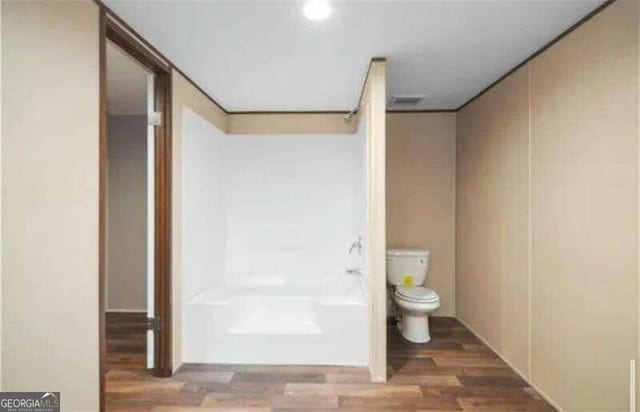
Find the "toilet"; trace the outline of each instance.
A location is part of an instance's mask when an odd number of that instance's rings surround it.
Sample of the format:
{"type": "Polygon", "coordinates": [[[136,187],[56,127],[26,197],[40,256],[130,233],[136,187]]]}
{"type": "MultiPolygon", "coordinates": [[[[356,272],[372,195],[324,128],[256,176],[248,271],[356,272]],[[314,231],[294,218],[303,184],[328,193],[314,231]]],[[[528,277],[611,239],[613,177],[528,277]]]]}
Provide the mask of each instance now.
{"type": "Polygon", "coordinates": [[[438,294],[433,290],[423,286],[428,272],[430,252],[426,250],[412,249],[388,249],[387,254],[387,280],[392,287],[392,298],[401,314],[401,318],[398,327],[403,337],[408,340],[415,343],[425,343],[430,341],[429,322],[428,315],[440,307],[440,300],[438,294]]]}

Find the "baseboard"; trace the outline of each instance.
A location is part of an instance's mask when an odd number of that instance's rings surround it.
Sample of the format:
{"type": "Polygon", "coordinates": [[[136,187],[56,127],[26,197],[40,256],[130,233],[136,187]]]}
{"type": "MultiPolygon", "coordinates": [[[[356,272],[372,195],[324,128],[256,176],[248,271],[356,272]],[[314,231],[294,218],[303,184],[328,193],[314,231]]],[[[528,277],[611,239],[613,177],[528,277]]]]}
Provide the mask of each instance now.
{"type": "Polygon", "coordinates": [[[147,310],[145,309],[112,309],[108,308],[104,311],[107,313],[147,313],[147,310]]]}
{"type": "Polygon", "coordinates": [[[461,318],[457,316],[457,320],[461,323],[468,329],[480,340],[487,346],[504,362],[512,369],[530,386],[534,389],[550,404],[556,409],[561,412],[565,411],[543,391],[536,385],[523,373],[508,360],[503,357],[494,347],[473,328],[461,318]]]}

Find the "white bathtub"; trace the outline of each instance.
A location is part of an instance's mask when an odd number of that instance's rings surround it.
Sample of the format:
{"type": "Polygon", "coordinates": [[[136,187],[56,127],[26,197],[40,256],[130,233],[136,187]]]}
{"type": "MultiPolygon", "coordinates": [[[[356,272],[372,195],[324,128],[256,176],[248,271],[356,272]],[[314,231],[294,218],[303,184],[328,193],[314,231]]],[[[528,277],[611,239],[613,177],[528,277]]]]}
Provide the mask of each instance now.
{"type": "MultiPolygon", "coordinates": [[[[183,313],[183,356],[186,363],[294,364],[337,365],[365,366],[368,361],[368,326],[365,288],[361,278],[345,275],[327,277],[317,285],[292,285],[274,276],[266,283],[263,277],[255,277],[263,283],[244,282],[226,287],[208,287],[187,301],[183,313]]],[[[229,277],[237,279],[252,279],[246,275],[229,277]]]]}

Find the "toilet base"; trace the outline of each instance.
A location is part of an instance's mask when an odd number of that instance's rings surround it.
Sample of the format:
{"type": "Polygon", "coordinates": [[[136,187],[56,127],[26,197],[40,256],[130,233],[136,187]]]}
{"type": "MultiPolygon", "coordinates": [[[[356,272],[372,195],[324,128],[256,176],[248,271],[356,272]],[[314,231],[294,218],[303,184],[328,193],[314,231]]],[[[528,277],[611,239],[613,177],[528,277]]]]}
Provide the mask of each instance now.
{"type": "Polygon", "coordinates": [[[400,332],[403,337],[409,341],[415,343],[428,343],[431,339],[429,329],[429,324],[428,315],[416,316],[404,313],[402,313],[401,320],[397,325],[400,332]]]}

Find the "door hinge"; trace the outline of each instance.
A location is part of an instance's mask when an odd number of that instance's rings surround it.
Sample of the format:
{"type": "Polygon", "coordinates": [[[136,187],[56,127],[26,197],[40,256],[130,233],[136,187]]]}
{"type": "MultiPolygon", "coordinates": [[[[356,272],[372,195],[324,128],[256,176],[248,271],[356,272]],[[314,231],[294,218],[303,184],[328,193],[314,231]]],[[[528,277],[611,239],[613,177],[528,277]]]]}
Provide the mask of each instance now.
{"type": "Polygon", "coordinates": [[[158,317],[150,317],[152,318],[147,318],[147,330],[149,330],[158,331],[162,329],[162,322],[160,318],[158,317]]]}
{"type": "Polygon", "coordinates": [[[162,113],[160,112],[150,112],[148,115],[148,125],[151,126],[161,126],[162,124],[162,113]]]}

